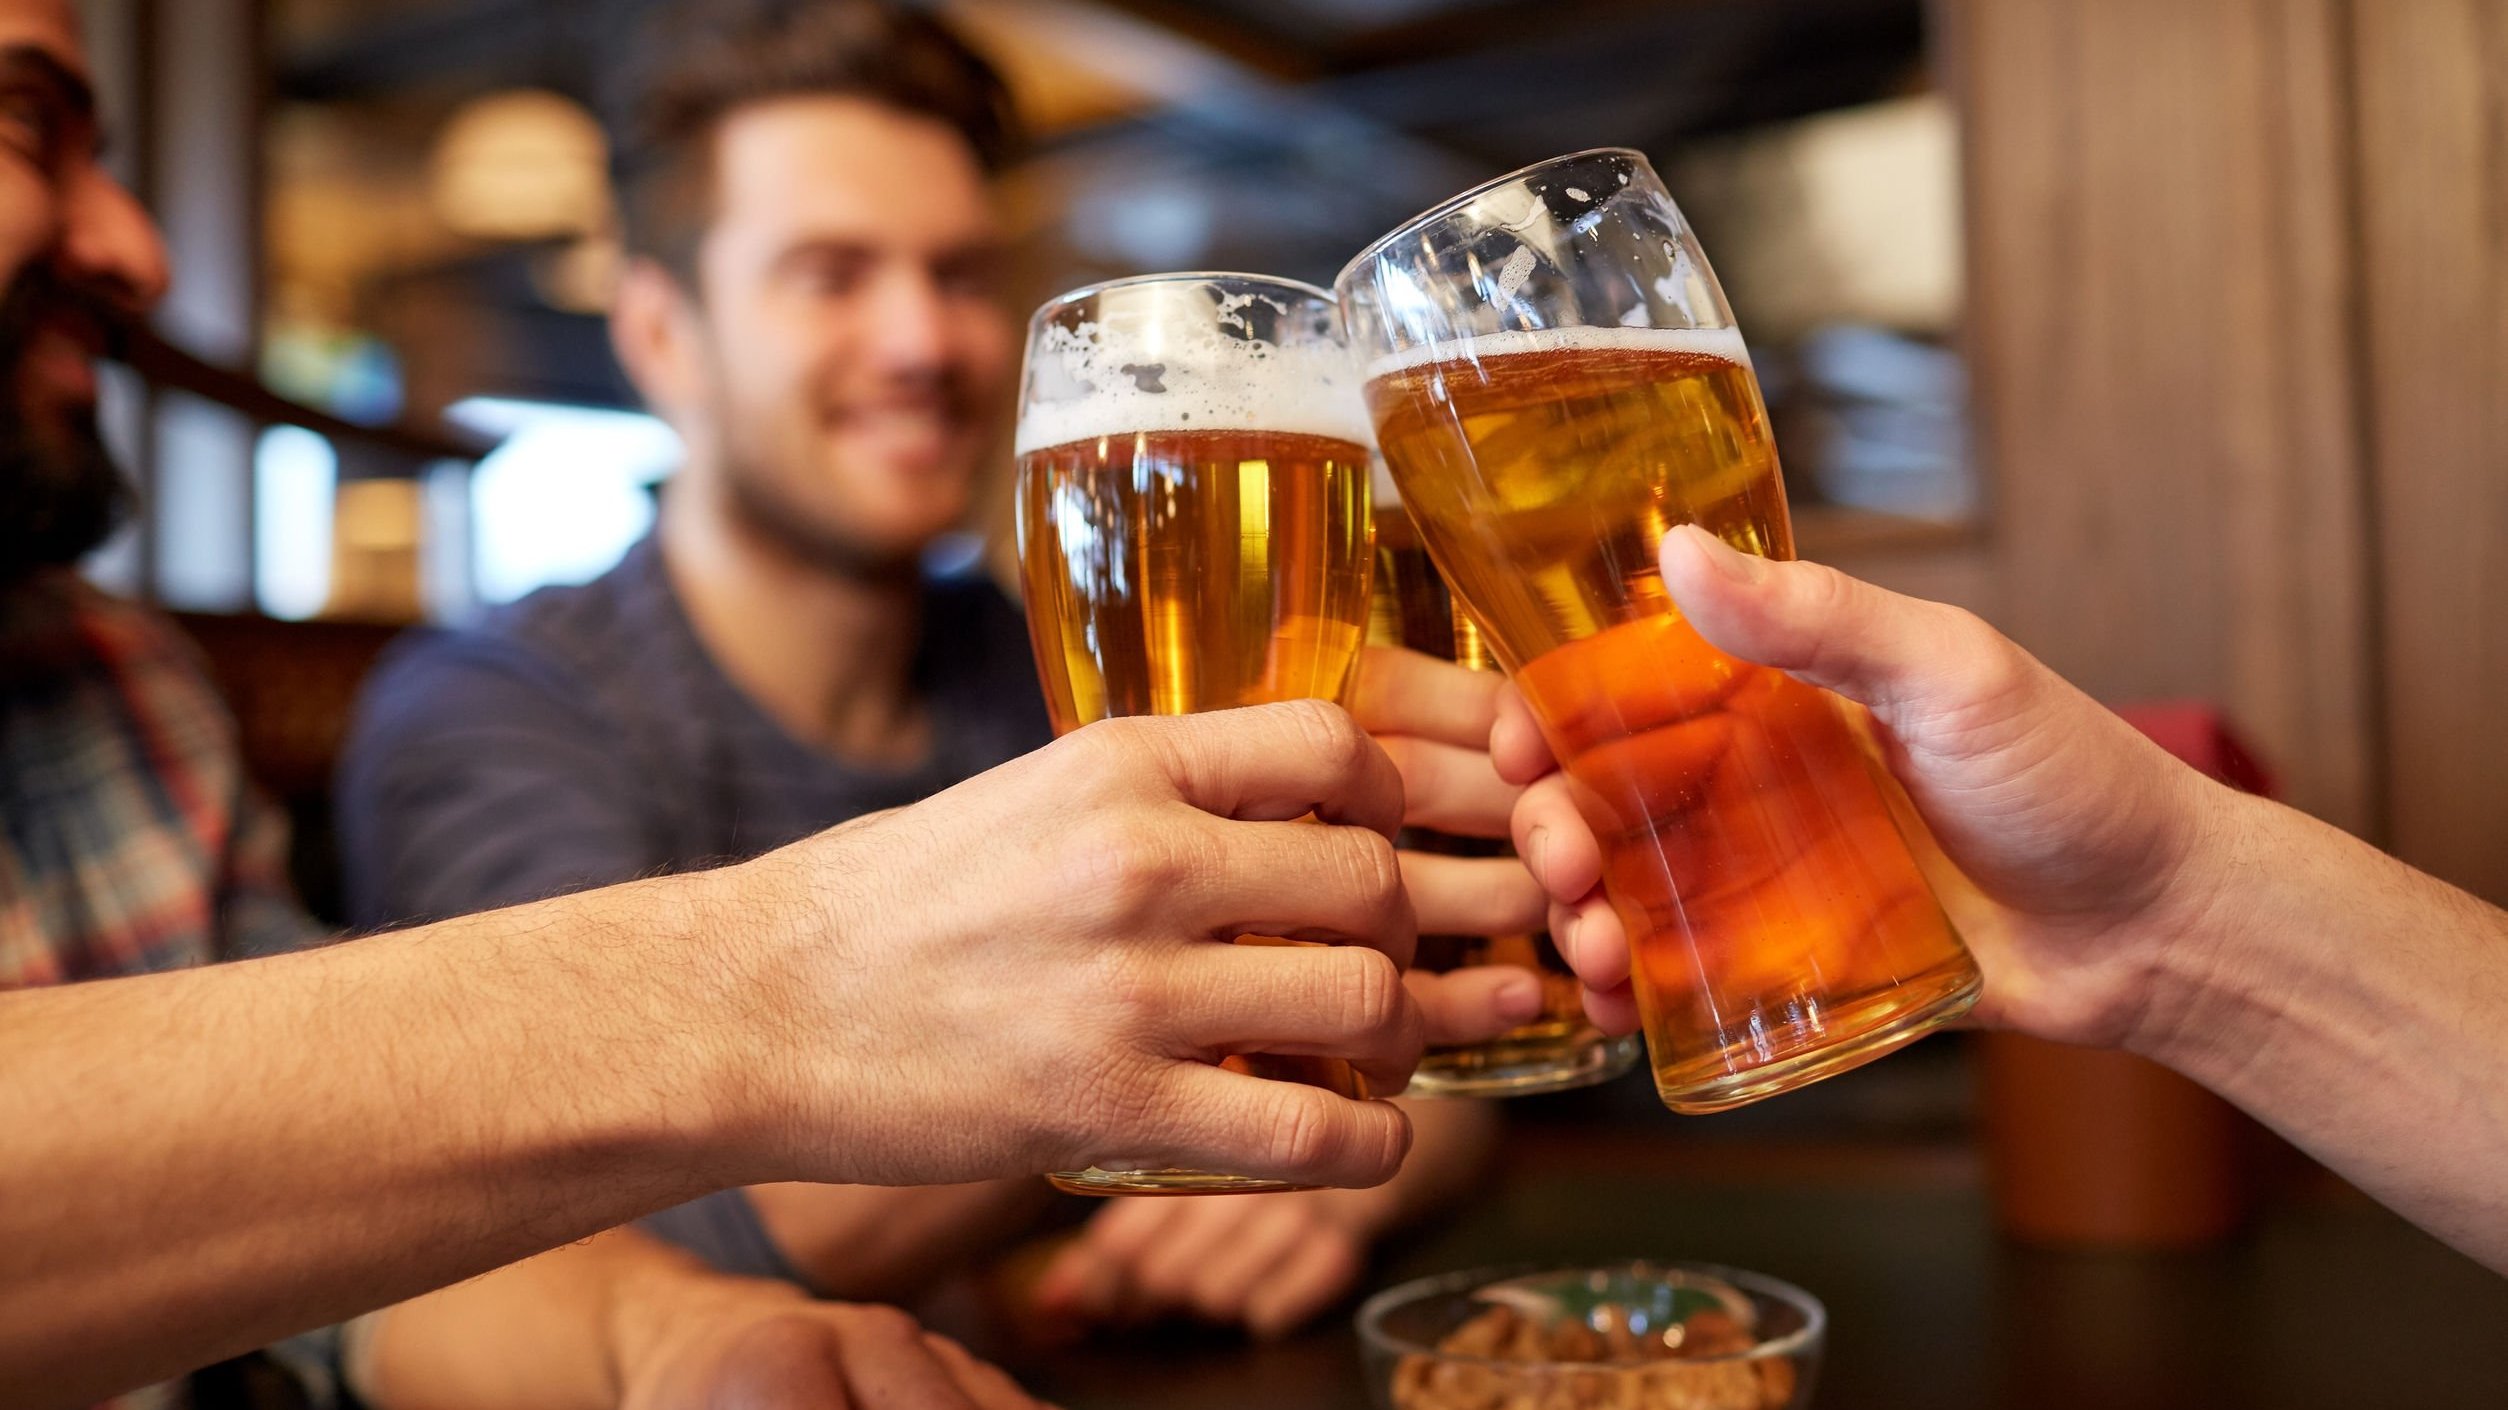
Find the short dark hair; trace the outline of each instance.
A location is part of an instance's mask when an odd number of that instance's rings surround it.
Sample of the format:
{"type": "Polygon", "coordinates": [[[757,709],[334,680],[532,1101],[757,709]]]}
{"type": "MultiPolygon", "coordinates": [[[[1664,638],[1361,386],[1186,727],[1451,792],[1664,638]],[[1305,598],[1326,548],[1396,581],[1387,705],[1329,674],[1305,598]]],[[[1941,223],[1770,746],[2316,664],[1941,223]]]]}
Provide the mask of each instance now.
{"type": "Polygon", "coordinates": [[[1008,91],[997,72],[953,31],[929,14],[886,0],[660,0],[640,27],[610,105],[613,177],[627,252],[656,260],[693,289],[695,257],[711,210],[714,138],[722,122],[741,107],[787,97],[854,96],[945,123],[962,136],[987,172],[999,172],[1014,158],[1021,137],[1008,91]]]}

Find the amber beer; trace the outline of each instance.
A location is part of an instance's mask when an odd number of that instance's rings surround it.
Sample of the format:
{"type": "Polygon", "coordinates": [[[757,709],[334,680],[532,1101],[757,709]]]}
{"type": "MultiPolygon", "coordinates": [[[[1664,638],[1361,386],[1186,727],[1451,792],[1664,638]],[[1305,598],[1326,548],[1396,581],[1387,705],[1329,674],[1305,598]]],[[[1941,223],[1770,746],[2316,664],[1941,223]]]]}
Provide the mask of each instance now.
{"type": "MultiPolygon", "coordinates": [[[[1410,1093],[1431,1096],[1521,1095],[1576,1087],[1616,1077],[1632,1066],[1638,1053],[1634,1038],[1611,1038],[1593,1026],[1584,1013],[1579,985],[1545,930],[1494,936],[1422,935],[1413,966],[1431,974],[1496,964],[1528,969],[1541,984],[1542,1008],[1537,1017],[1489,1041],[1428,1048],[1411,1080],[1410,1093]]],[[[1500,669],[1487,639],[1461,608],[1432,562],[1406,510],[1380,486],[1375,509],[1376,578],[1368,634],[1372,643],[1404,647],[1482,671],[1500,669]]],[[[1457,856],[1510,856],[1513,851],[1504,840],[1455,836],[1412,827],[1403,832],[1402,845],[1415,850],[1457,856]]]]}
{"type": "MultiPolygon", "coordinates": [[[[1058,734],[1113,716],[1192,713],[1307,697],[1348,703],[1365,627],[1372,566],[1366,419],[1323,291],[1253,276],[1193,275],[1133,279],[1067,296],[1040,309],[1031,331],[1018,437],[1017,527],[1028,616],[1045,696],[1058,734]]],[[[1088,1171],[1052,1175],[1055,1185],[1082,1194],[1171,1194],[1279,1190],[1284,1183],[1202,1171],[1088,1171]]],[[[1223,1065],[1264,1077],[1305,1082],[1356,1098],[1367,1094],[1345,1061],[1259,1053],[1229,1057],[1223,1065]]],[[[1248,935],[1239,944],[1294,943],[1248,935]]]]}
{"type": "Polygon", "coordinates": [[[1109,436],[1034,450],[1021,456],[1018,505],[1024,585],[1045,693],[1059,733],[1111,716],[1189,713],[1302,698],[1347,701],[1366,622],[1371,570],[1367,447],[1322,435],[1258,430],[1155,430],[1109,436]]]}
{"type": "Polygon", "coordinates": [[[1895,789],[1833,696],[1710,647],[1680,616],[1661,586],[1655,548],[1669,527],[1694,521],[1743,551],[1784,559],[1794,555],[1778,464],[1746,353],[1730,329],[1572,328],[1488,335],[1462,356],[1385,358],[1366,389],[1382,447],[1425,538],[1500,650],[1570,778],[1578,807],[1603,843],[1606,893],[1631,937],[1635,987],[1660,1094],[1678,1112],[1732,1108],[1871,1059],[1956,1014],[1973,998],[1978,973],[1925,881],[1893,816],[1895,789]]]}

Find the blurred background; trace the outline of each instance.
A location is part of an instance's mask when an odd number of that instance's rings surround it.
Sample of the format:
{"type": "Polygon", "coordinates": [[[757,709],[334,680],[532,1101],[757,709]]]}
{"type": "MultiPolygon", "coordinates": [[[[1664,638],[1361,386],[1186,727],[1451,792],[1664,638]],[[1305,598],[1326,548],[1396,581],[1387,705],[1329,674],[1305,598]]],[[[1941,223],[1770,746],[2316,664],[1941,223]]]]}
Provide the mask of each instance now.
{"type": "MultiPolygon", "coordinates": [[[[1006,73],[1038,145],[1006,184],[1018,309],[1084,280],[1160,268],[1250,268],[1325,282],[1365,240],[1465,185],[1567,149],[1628,144],[1651,154],[1699,230],[1749,337],[1775,414],[1804,555],[1984,614],[2077,681],[2213,769],[2284,798],[2498,902],[2508,893],[2508,403],[2508,6],[2477,0],[935,0],[1006,73]]],[[[617,260],[596,104],[606,57],[639,0],[86,0],[123,175],[165,224],[179,278],[154,349],[113,378],[110,431],[147,490],[148,516],[104,555],[99,576],[184,612],[236,702],[258,770],[298,811],[307,892],[325,902],[323,797],[347,699],[390,631],[597,575],[645,528],[676,448],[634,405],[607,351],[601,311],[617,260]]],[[[2222,1109],[2139,1068],[1954,1038],[1763,1109],[1675,1126],[1639,1082],[1525,1112],[1620,1168],[1758,1188],[1779,1177],[1934,1193],[1899,1231],[2001,1269],[1981,1210],[2040,1245],[2209,1248],[2265,1217],[2237,1268],[2340,1257],[2393,1308],[2425,1309],[2470,1287],[2453,1258],[2391,1223],[2316,1250],[2287,1231],[2343,1197],[2222,1109]]],[[[2098,1275],[2047,1274],[1999,1311],[1970,1283],[1949,1317],[2109,1306],[2098,1275]]],[[[2291,1325],[2287,1404],[2352,1384],[2291,1325]]],[[[2223,1314],[2201,1267],[2171,1295],[2223,1314]]],[[[2170,1349],[2129,1316],[2111,1340],[2170,1349]]]]}

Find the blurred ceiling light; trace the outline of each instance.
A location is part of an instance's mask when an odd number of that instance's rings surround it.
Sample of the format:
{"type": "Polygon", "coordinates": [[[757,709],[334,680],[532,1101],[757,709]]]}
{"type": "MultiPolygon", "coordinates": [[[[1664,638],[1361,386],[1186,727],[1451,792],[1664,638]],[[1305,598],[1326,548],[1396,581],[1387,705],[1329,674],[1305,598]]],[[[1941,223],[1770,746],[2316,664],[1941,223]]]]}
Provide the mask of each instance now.
{"type": "Polygon", "coordinates": [[[430,161],[430,197],[440,219],[456,233],[477,239],[515,241],[573,237],[588,234],[604,225],[609,207],[605,141],[597,120],[579,105],[558,94],[539,90],[515,90],[482,96],[457,110],[437,139],[430,161]]]}

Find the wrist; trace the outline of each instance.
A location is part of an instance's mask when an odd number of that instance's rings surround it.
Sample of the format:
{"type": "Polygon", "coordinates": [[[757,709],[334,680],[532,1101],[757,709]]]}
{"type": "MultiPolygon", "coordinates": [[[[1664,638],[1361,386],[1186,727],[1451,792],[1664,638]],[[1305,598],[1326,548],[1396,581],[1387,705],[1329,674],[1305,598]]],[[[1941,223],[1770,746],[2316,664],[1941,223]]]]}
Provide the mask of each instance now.
{"type": "Polygon", "coordinates": [[[2174,1069],[2199,1068],[2202,1056],[2245,1041],[2239,1035],[2258,1030],[2268,1021],[2272,995],[2242,951],[2257,926],[2257,909],[2274,901],[2259,882],[2280,876],[2279,868],[2305,864],[2284,835],[2291,811],[2195,775],[2186,780],[2194,798],[2185,849],[2161,896],[2139,928],[2146,953],[2140,985],[2144,1000],[2122,1046],[2174,1069]]]}
{"type": "Polygon", "coordinates": [[[799,1288],[772,1280],[738,1277],[717,1272],[676,1251],[655,1248],[650,1255],[626,1261],[611,1282],[602,1324],[602,1341],[614,1405],[632,1388],[654,1383],[658,1369],[669,1363],[687,1340],[702,1336],[728,1309],[783,1304],[805,1306],[810,1298],[799,1288]]]}
{"type": "Polygon", "coordinates": [[[837,1048],[860,1021],[825,1009],[827,972],[859,973],[862,967],[845,956],[850,928],[841,921],[841,899],[823,879],[837,872],[799,854],[825,842],[814,839],[738,865],[687,875],[675,920],[685,928],[671,937],[681,952],[653,971],[679,1008],[673,1019],[695,1135],[713,1182],[725,1186],[835,1177],[809,1160],[810,1142],[849,1127],[827,1104],[836,1088],[817,1075],[844,1062],[837,1048]]]}

